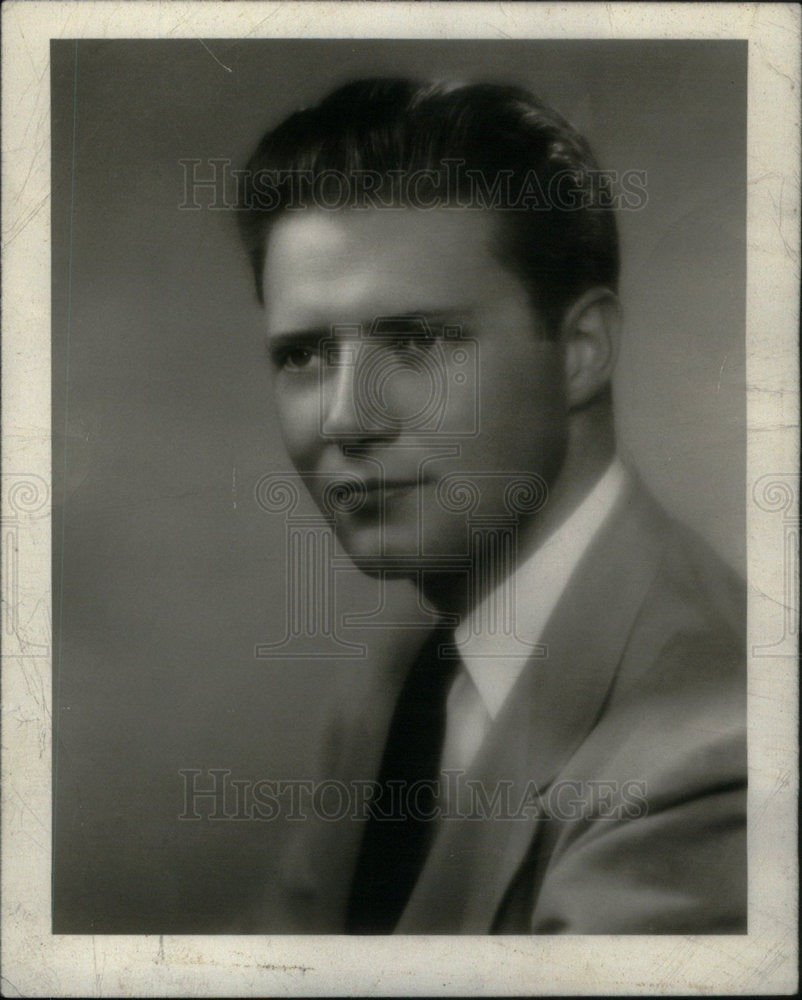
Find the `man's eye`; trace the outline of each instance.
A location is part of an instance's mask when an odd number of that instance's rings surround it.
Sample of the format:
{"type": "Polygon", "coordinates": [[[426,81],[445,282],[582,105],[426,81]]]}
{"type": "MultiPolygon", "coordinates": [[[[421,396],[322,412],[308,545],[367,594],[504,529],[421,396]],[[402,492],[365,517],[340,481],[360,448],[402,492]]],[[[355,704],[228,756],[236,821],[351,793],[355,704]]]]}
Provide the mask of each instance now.
{"type": "Polygon", "coordinates": [[[285,357],[285,367],[294,368],[302,368],[308,365],[312,359],[312,351],[306,348],[298,348],[288,351],[285,357]]]}
{"type": "Polygon", "coordinates": [[[281,349],[273,354],[273,361],[277,368],[289,371],[299,371],[310,366],[314,360],[317,352],[311,348],[301,347],[290,347],[281,349]]]}

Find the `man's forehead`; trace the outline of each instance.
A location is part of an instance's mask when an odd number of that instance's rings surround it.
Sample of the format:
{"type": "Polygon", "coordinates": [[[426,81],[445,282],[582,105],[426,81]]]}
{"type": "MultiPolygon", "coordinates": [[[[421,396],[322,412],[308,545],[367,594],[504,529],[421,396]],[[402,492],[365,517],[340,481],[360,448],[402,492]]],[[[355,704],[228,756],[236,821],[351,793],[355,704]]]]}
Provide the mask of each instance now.
{"type": "Polygon", "coordinates": [[[407,208],[383,209],[371,208],[330,211],[314,210],[288,211],[273,224],[268,240],[267,266],[271,268],[278,264],[333,268],[348,262],[341,257],[345,252],[352,261],[402,257],[413,264],[418,260],[437,259],[444,248],[448,247],[450,257],[469,259],[491,252],[496,223],[496,213],[489,211],[441,208],[430,210],[407,208]],[[408,253],[414,247],[416,254],[408,253]]]}
{"type": "Polygon", "coordinates": [[[333,309],[349,314],[400,313],[413,308],[438,307],[446,303],[465,304],[492,292],[507,275],[492,253],[496,222],[491,213],[464,210],[352,209],[333,212],[315,211],[288,212],[274,224],[268,239],[264,279],[265,296],[271,327],[284,328],[306,318],[301,314],[333,309]]]}

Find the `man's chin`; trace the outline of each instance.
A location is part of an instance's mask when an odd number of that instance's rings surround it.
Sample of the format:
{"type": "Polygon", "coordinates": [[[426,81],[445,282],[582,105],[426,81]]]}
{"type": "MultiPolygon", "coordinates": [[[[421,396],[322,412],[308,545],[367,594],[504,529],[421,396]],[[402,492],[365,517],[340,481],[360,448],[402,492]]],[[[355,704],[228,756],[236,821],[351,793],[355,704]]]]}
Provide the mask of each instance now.
{"type": "Polygon", "coordinates": [[[380,538],[377,532],[338,532],[339,542],[356,568],[370,577],[390,579],[416,578],[420,571],[433,569],[443,561],[444,552],[435,552],[421,546],[420,539],[401,533],[385,532],[380,538]]]}
{"type": "Polygon", "coordinates": [[[375,560],[368,563],[351,557],[356,568],[365,575],[373,579],[394,580],[416,580],[418,575],[415,568],[408,565],[404,566],[399,566],[390,559],[383,561],[375,560]]]}
{"type": "Polygon", "coordinates": [[[355,567],[368,576],[375,578],[381,577],[389,579],[414,578],[417,571],[426,568],[427,560],[413,549],[390,547],[383,550],[349,546],[344,546],[345,550],[355,567]]]}

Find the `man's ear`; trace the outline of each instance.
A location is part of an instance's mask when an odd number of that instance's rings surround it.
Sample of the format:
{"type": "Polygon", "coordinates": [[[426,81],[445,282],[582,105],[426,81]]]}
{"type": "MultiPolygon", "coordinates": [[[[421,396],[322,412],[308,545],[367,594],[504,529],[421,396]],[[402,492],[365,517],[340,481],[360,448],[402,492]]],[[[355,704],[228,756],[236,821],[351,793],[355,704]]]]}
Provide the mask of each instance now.
{"type": "Polygon", "coordinates": [[[621,312],[619,302],[615,294],[607,288],[593,288],[584,293],[569,307],[562,320],[560,337],[565,349],[565,368],[568,405],[571,409],[583,406],[601,392],[610,382],[617,358],[621,321],[621,312]]]}

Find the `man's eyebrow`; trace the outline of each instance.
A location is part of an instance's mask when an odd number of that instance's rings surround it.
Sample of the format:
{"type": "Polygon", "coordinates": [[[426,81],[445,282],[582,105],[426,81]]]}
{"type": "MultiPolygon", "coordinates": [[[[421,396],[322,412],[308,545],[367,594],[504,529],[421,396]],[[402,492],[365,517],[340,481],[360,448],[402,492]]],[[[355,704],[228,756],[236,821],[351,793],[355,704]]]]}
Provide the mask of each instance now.
{"type": "Polygon", "coordinates": [[[275,333],[267,333],[266,342],[270,349],[279,349],[285,346],[295,346],[316,343],[331,336],[331,329],[323,326],[316,328],[309,328],[283,331],[275,333]]]}

